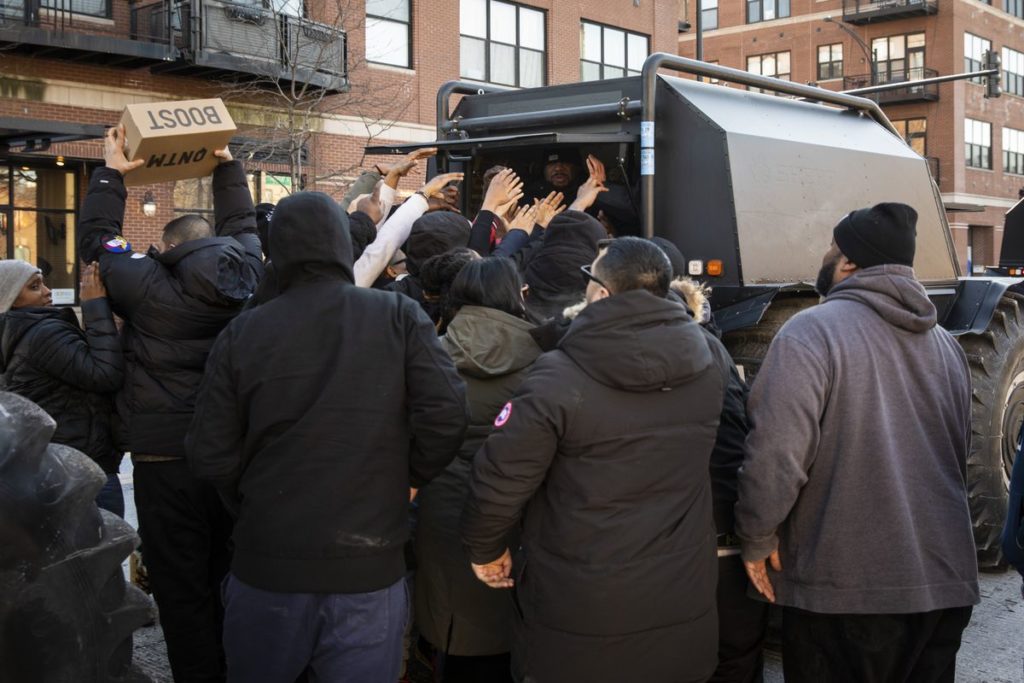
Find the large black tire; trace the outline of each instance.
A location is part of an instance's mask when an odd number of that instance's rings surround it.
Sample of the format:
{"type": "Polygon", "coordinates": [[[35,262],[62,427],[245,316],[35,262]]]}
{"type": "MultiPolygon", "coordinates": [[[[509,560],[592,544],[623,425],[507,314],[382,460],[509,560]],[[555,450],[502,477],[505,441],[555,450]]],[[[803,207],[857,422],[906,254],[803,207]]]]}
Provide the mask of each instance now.
{"type": "Polygon", "coordinates": [[[756,326],[723,334],[723,342],[736,364],[740,367],[747,382],[752,383],[774,338],[783,325],[792,317],[798,313],[817,304],[819,300],[816,295],[800,295],[796,296],[780,296],[775,299],[756,326]]]}
{"type": "Polygon", "coordinates": [[[972,414],[972,441],[968,461],[968,478],[969,498],[980,567],[988,569],[997,568],[1003,564],[1000,546],[1000,535],[1007,515],[1009,478],[1016,452],[1017,440],[1024,417],[1024,296],[1009,292],[1003,296],[985,332],[977,335],[964,335],[959,339],[970,363],[973,387],[972,414]]]}
{"type": "Polygon", "coordinates": [[[0,392],[0,681],[7,683],[138,683],[150,680],[132,668],[132,631],[153,618],[152,602],[139,590],[125,583],[121,563],[139,542],[133,528],[117,516],[98,509],[93,501],[106,480],[102,470],[86,456],[71,448],[49,443],[56,423],[34,403],[10,393],[0,392]]]}

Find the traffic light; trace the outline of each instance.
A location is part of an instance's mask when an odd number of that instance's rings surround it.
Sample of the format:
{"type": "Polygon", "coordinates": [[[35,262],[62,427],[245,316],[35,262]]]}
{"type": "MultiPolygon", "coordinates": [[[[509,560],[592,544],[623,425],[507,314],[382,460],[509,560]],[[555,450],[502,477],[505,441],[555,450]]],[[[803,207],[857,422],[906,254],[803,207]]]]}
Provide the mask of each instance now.
{"type": "Polygon", "coordinates": [[[999,52],[990,49],[984,52],[984,70],[990,70],[995,69],[996,73],[985,77],[985,98],[998,98],[1001,94],[1001,58],[999,52]]]}

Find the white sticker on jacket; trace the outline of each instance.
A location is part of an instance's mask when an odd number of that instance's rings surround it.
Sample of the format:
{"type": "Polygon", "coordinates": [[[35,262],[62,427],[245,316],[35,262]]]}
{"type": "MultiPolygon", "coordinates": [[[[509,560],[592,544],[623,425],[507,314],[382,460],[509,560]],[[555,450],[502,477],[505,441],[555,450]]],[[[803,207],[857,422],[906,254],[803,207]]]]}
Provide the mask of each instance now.
{"type": "Polygon", "coordinates": [[[494,423],[494,427],[499,428],[504,426],[510,419],[512,412],[512,403],[508,401],[499,413],[494,423]]]}

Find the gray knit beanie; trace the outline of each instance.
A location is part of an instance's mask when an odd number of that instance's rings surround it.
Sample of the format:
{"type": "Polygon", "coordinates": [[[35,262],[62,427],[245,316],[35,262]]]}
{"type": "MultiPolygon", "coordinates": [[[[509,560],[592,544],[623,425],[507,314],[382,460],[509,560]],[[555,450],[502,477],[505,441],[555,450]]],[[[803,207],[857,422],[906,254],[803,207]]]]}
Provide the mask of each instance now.
{"type": "Polygon", "coordinates": [[[42,272],[36,266],[21,260],[0,260],[0,313],[7,313],[25,285],[33,275],[42,272]]]}

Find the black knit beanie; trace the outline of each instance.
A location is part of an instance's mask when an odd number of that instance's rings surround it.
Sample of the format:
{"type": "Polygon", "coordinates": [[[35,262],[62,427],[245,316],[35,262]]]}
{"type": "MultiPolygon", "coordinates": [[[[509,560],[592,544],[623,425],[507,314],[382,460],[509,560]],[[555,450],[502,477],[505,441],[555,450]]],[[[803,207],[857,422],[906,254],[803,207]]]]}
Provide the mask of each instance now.
{"type": "Polygon", "coordinates": [[[833,236],[836,244],[844,255],[861,269],[886,264],[913,266],[916,243],[916,225],[918,214],[912,207],[901,203],[882,203],[869,208],[856,210],[844,217],[834,229],[833,236]]]}

